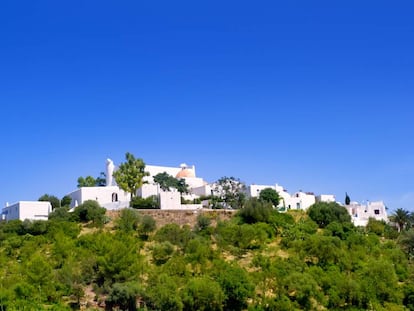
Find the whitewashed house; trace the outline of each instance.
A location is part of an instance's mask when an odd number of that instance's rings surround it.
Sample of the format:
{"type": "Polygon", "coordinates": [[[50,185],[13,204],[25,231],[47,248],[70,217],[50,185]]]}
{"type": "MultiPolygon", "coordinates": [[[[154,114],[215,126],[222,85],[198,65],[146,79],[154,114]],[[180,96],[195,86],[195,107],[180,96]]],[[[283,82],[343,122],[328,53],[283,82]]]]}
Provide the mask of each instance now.
{"type": "Polygon", "coordinates": [[[277,184],[273,185],[256,185],[254,184],[247,187],[246,193],[248,197],[258,197],[261,191],[267,188],[270,188],[276,191],[279,195],[281,199],[278,208],[287,210],[291,209],[300,210],[305,210],[309,208],[313,204],[317,201],[314,194],[309,192],[304,192],[300,191],[295,193],[291,195],[281,186],[277,184]]]}
{"type": "MultiPolygon", "coordinates": [[[[173,167],[146,165],[145,171],[149,173],[149,176],[144,177],[145,184],[137,191],[137,196],[144,198],[155,196],[159,198],[160,206],[161,209],[197,209],[202,207],[201,204],[181,204],[181,195],[174,188],[169,191],[164,191],[160,189],[159,185],[154,182],[153,177],[160,173],[166,173],[178,179],[183,178],[189,186],[190,193],[183,196],[186,200],[197,198],[201,195],[210,194],[209,185],[201,178],[195,177],[195,166],[189,167],[183,163],[180,167],[173,167]]],[[[113,177],[113,173],[117,169],[112,160],[107,159],[106,164],[106,186],[94,187],[82,187],[68,194],[71,199],[71,207],[73,208],[83,203],[87,200],[95,200],[103,207],[109,210],[119,209],[129,207],[130,199],[130,194],[125,192],[118,187],[113,177]]]]}
{"type": "Polygon", "coordinates": [[[7,221],[14,220],[48,220],[48,217],[52,210],[52,206],[50,202],[40,201],[20,201],[10,205],[7,204],[2,210],[2,219],[7,221]]]}
{"type": "Polygon", "coordinates": [[[355,226],[366,226],[370,218],[381,221],[382,220],[388,223],[388,218],[387,214],[386,207],[382,201],[377,201],[373,202],[367,202],[367,204],[361,204],[356,202],[352,202],[348,205],[344,206],[347,210],[350,215],[351,215],[351,219],[355,226]]]}

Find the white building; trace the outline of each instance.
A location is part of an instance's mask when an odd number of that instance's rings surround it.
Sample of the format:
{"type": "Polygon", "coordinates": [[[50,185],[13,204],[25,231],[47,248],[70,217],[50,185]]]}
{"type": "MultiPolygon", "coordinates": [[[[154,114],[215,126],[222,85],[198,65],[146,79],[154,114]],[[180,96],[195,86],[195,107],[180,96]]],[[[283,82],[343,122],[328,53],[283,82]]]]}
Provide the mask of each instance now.
{"type": "Polygon", "coordinates": [[[347,210],[350,215],[353,222],[355,226],[366,226],[370,217],[380,221],[382,220],[388,223],[388,219],[385,204],[381,201],[377,201],[375,202],[368,202],[366,205],[357,203],[358,202],[352,202],[348,205],[344,206],[347,210]]]}
{"type": "Polygon", "coordinates": [[[20,201],[11,205],[6,205],[2,210],[2,219],[7,221],[12,220],[22,220],[22,221],[26,219],[31,220],[48,220],[49,213],[53,210],[50,202],[42,201],[20,201]]]}
{"type": "Polygon", "coordinates": [[[319,202],[325,202],[327,203],[336,202],[336,197],[334,195],[326,194],[323,194],[316,196],[316,201],[319,202]]]}
{"type": "Polygon", "coordinates": [[[256,185],[254,184],[247,187],[247,197],[258,197],[261,191],[267,188],[270,188],[276,191],[279,195],[281,199],[278,208],[302,210],[308,209],[311,205],[315,203],[316,201],[315,195],[312,193],[306,193],[301,191],[297,192],[292,195],[287,192],[283,187],[277,184],[273,185],[256,185]]]}
{"type": "Polygon", "coordinates": [[[205,182],[202,178],[196,177],[195,167],[194,165],[190,167],[185,164],[181,164],[180,167],[171,167],[159,166],[147,165],[145,169],[150,175],[144,178],[147,183],[143,185],[138,194],[144,198],[153,195],[158,195],[161,191],[156,183],[154,182],[153,177],[158,174],[162,173],[166,173],[178,179],[184,179],[186,183],[189,187],[189,194],[182,195],[185,199],[190,200],[202,196],[211,195],[211,189],[207,182],[205,182]]]}
{"type": "Polygon", "coordinates": [[[103,186],[101,187],[82,187],[68,194],[68,196],[72,198],[71,202],[70,207],[73,208],[83,203],[88,200],[94,200],[98,202],[101,206],[109,210],[117,209],[127,207],[129,206],[130,198],[130,194],[123,191],[117,186],[103,186]]]}
{"type": "MultiPolygon", "coordinates": [[[[185,164],[181,164],[180,167],[171,167],[147,165],[144,170],[150,174],[144,178],[145,183],[137,192],[138,196],[144,198],[155,196],[160,199],[160,209],[192,209],[201,208],[201,204],[181,204],[181,195],[173,189],[166,191],[161,190],[158,184],[154,182],[153,177],[160,173],[166,173],[178,179],[183,178],[189,186],[190,193],[183,196],[186,200],[191,200],[202,195],[207,195],[211,193],[209,186],[202,178],[195,177],[195,166],[189,167],[185,164]]],[[[106,164],[106,180],[107,186],[97,187],[82,187],[68,194],[71,199],[71,209],[83,203],[87,200],[95,200],[104,208],[111,210],[129,207],[130,199],[130,194],[125,192],[118,187],[112,176],[117,169],[112,160],[107,159],[106,164]]]]}

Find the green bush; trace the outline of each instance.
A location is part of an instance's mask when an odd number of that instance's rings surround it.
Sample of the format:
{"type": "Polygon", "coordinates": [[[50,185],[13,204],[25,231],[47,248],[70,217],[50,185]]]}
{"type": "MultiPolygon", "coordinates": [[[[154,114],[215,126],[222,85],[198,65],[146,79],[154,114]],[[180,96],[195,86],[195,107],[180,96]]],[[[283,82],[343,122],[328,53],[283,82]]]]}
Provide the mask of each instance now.
{"type": "Polygon", "coordinates": [[[155,196],[151,196],[146,198],[136,197],[133,198],[130,203],[130,207],[137,209],[159,209],[160,207],[158,198],[155,196]]]}

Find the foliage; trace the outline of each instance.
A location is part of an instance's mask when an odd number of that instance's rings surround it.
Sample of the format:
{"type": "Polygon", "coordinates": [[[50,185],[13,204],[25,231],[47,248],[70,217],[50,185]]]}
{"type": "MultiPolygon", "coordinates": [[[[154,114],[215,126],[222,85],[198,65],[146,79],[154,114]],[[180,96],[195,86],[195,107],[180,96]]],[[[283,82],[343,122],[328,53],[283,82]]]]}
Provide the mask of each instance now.
{"type": "Polygon", "coordinates": [[[130,232],[137,230],[139,222],[140,222],[140,216],[136,210],[128,209],[122,209],[120,212],[119,217],[116,221],[116,224],[117,228],[127,233],[130,232]]]}
{"type": "Polygon", "coordinates": [[[182,300],[180,296],[177,292],[177,287],[178,285],[175,280],[165,273],[158,274],[152,275],[149,281],[149,284],[144,295],[143,299],[150,310],[164,310],[179,311],[183,310],[183,305],[182,300]]]}
{"type": "Polygon", "coordinates": [[[349,196],[347,192],[345,195],[345,205],[350,205],[351,201],[351,200],[349,196]]]}
{"type": "Polygon", "coordinates": [[[0,222],[0,310],[64,310],[77,309],[91,302],[88,292],[92,291],[98,304],[105,303],[108,310],[201,310],[405,310],[414,310],[414,234],[412,229],[404,230],[395,238],[387,233],[390,225],[371,220],[365,229],[357,228],[347,221],[330,221],[323,229],[303,212],[278,213],[272,208],[269,216],[266,210],[253,217],[254,221],[244,222],[240,215],[225,221],[218,221],[216,225],[209,222],[214,216],[203,213],[198,216],[196,229],[172,223],[157,228],[153,218],[147,215],[139,217],[137,210],[127,209],[119,212],[117,220],[101,229],[89,228],[88,220],[95,217],[94,211],[99,209],[95,202],[93,207],[83,206],[67,218],[67,209],[57,209],[49,221],[18,221],[0,222]]]}
{"type": "Polygon", "coordinates": [[[234,177],[225,177],[227,176],[221,178],[214,183],[213,190],[214,195],[219,199],[219,201],[224,203],[224,208],[232,208],[237,209],[242,207],[244,203],[245,199],[245,195],[246,185],[238,179],[234,177]]]}
{"type": "Polygon", "coordinates": [[[247,200],[243,208],[238,211],[237,214],[241,218],[244,223],[251,224],[258,222],[262,222],[269,223],[272,215],[272,214],[277,213],[273,208],[272,204],[267,201],[258,200],[257,198],[251,198],[247,200]]]}
{"type": "Polygon", "coordinates": [[[139,158],[135,158],[131,153],[127,152],[125,156],[126,158],[126,162],[120,164],[117,170],[112,174],[119,187],[126,192],[131,193],[131,199],[135,197],[139,188],[145,183],[144,178],[150,174],[145,171],[145,164],[143,160],[139,158]]]}
{"type": "Polygon", "coordinates": [[[69,212],[68,208],[66,207],[61,207],[53,210],[48,216],[49,220],[55,220],[70,221],[72,218],[73,220],[73,214],[69,212]]]}
{"type": "Polygon", "coordinates": [[[320,228],[324,228],[330,223],[335,221],[341,223],[346,222],[350,222],[351,220],[350,216],[345,208],[341,206],[335,202],[318,202],[309,207],[308,212],[309,217],[313,220],[318,224],[320,228]]]}
{"type": "Polygon", "coordinates": [[[402,233],[398,239],[399,244],[400,244],[406,253],[411,257],[413,257],[414,255],[414,230],[412,229],[402,233]]]}
{"type": "Polygon", "coordinates": [[[110,292],[106,300],[106,304],[108,308],[113,309],[114,307],[118,307],[122,310],[126,310],[133,311],[137,310],[136,304],[136,300],[138,296],[139,290],[139,285],[129,282],[126,283],[115,283],[112,287],[110,292]]]}
{"type": "Polygon", "coordinates": [[[96,178],[93,177],[89,175],[85,177],[79,177],[77,180],[77,186],[78,188],[85,187],[95,187],[106,186],[106,176],[104,172],[101,172],[99,176],[96,178]]]}
{"type": "Polygon", "coordinates": [[[189,227],[185,227],[181,228],[178,224],[173,223],[162,226],[156,233],[154,237],[154,240],[159,242],[168,241],[174,245],[184,248],[192,237],[193,237],[193,233],[190,231],[189,227]]]}
{"type": "Polygon", "coordinates": [[[77,180],[77,186],[78,188],[85,187],[95,187],[96,183],[96,179],[93,177],[89,175],[90,176],[83,177],[79,177],[77,180]]]}
{"type": "Polygon", "coordinates": [[[196,230],[202,231],[207,229],[211,224],[211,218],[203,214],[199,214],[197,217],[197,223],[195,227],[196,230]]]}
{"type": "Polygon", "coordinates": [[[91,221],[93,225],[98,226],[102,226],[104,222],[104,217],[106,210],[105,208],[101,207],[97,201],[91,200],[87,200],[82,204],[80,205],[75,208],[73,214],[74,214],[73,218],[82,222],[89,222],[91,221]]]}
{"type": "Polygon", "coordinates": [[[52,206],[52,209],[59,208],[61,205],[61,201],[56,196],[47,194],[43,194],[38,200],[39,201],[43,201],[50,202],[52,206]]]}
{"type": "Polygon", "coordinates": [[[408,211],[401,208],[399,208],[389,217],[392,222],[394,222],[397,227],[398,232],[400,232],[405,229],[408,229],[411,223],[411,219],[410,214],[408,211]]]}
{"type": "Polygon", "coordinates": [[[152,233],[156,228],[156,222],[154,218],[152,216],[148,215],[144,215],[142,218],[140,223],[137,229],[141,238],[147,239],[150,233],[152,233]]]}
{"type": "Polygon", "coordinates": [[[173,188],[178,190],[177,191],[181,193],[181,194],[190,192],[189,191],[189,187],[186,183],[184,179],[178,179],[172,176],[165,172],[157,174],[153,178],[154,182],[158,184],[163,191],[170,191],[172,187],[173,188]]]}
{"type": "Polygon", "coordinates": [[[191,279],[183,291],[183,296],[184,310],[217,311],[223,310],[223,305],[225,296],[219,284],[210,278],[204,277],[197,278],[191,279]]]}
{"type": "Polygon", "coordinates": [[[146,198],[137,197],[133,197],[130,203],[130,207],[137,209],[159,209],[159,202],[157,197],[155,196],[150,196],[146,198]]]}
{"type": "Polygon", "coordinates": [[[246,271],[236,265],[232,265],[227,263],[223,261],[222,262],[216,261],[215,264],[217,268],[213,274],[215,278],[220,285],[224,293],[225,297],[223,305],[223,310],[235,311],[247,309],[246,308],[248,304],[248,300],[254,296],[254,285],[250,280],[246,271]]]}
{"type": "Polygon", "coordinates": [[[277,207],[278,206],[280,201],[280,197],[277,191],[271,188],[266,188],[259,192],[259,199],[265,202],[267,202],[271,203],[274,207],[277,207]]]}
{"type": "Polygon", "coordinates": [[[158,265],[166,263],[172,256],[174,252],[174,245],[168,241],[165,241],[160,243],[153,246],[152,252],[154,263],[158,265]]]}
{"type": "Polygon", "coordinates": [[[61,203],[61,207],[69,207],[71,203],[72,200],[70,196],[66,195],[63,198],[62,196],[61,203]]]}

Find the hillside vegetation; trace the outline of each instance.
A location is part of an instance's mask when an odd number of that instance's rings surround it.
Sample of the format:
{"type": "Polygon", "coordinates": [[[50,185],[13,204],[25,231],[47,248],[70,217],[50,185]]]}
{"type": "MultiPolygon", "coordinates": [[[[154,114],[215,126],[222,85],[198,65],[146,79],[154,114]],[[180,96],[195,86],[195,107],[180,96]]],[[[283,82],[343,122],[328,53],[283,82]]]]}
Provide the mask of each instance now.
{"type": "MultiPolygon", "coordinates": [[[[129,208],[109,215],[94,202],[86,202],[71,213],[63,209],[56,209],[47,222],[12,221],[0,224],[0,310],[247,310],[414,310],[414,270],[410,260],[409,235],[401,233],[382,222],[372,220],[366,228],[355,228],[338,206],[313,206],[307,214],[297,211],[279,214],[269,204],[256,200],[251,200],[233,216],[215,211],[194,213],[185,212],[175,219],[192,218],[190,222],[157,222],[152,215],[129,208]]],[[[162,218],[162,211],[154,211],[155,218],[162,218]]]]}

